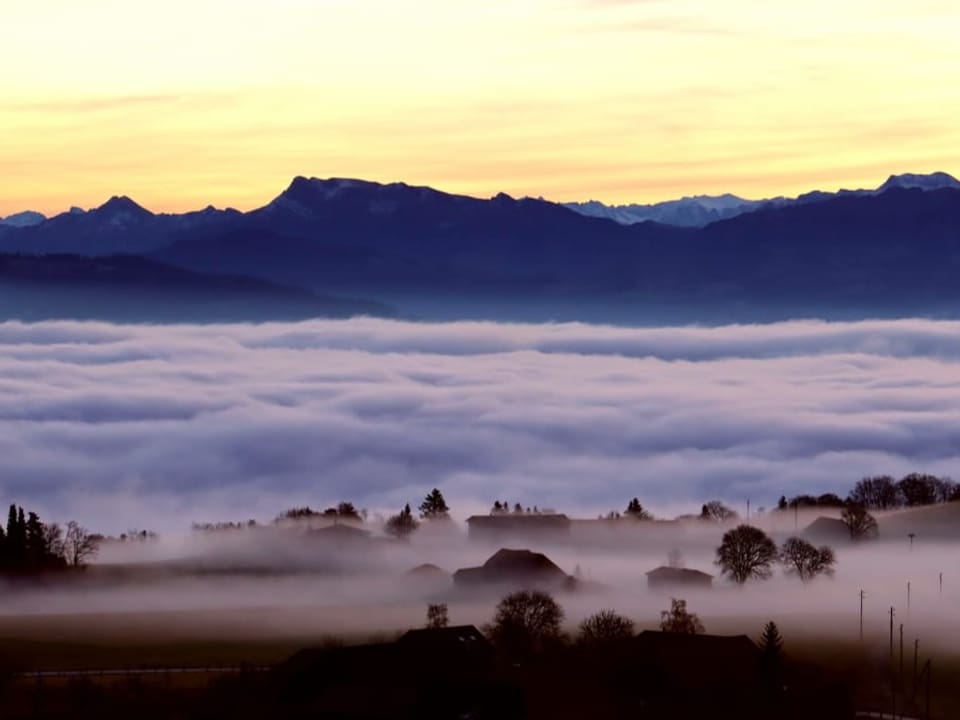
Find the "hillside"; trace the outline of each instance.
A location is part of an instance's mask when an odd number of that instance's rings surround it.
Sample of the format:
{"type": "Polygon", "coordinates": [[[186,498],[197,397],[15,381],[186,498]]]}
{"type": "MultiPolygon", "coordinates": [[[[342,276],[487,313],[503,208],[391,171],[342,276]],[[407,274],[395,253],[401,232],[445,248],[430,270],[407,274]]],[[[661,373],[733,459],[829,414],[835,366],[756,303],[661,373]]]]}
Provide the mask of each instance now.
{"type": "Polygon", "coordinates": [[[0,319],[38,320],[53,319],[98,319],[120,321],[177,322],[212,322],[250,320],[291,320],[315,317],[344,317],[357,314],[388,315],[391,309],[378,303],[329,297],[249,278],[199,274],[137,257],[123,256],[92,258],[64,255],[33,256],[0,255],[0,319]]]}

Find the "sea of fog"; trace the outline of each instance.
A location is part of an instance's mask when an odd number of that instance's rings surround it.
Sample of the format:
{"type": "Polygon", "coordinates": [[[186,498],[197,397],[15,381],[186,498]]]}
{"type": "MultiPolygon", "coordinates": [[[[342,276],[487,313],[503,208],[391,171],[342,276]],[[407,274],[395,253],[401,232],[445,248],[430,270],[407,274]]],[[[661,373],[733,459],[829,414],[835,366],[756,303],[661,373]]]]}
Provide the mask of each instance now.
{"type": "Polygon", "coordinates": [[[321,507],[346,499],[377,514],[418,502],[430,488],[441,487],[457,518],[488,508],[495,498],[587,516],[622,508],[633,495],[660,515],[694,511],[707,499],[719,498],[737,507],[772,505],[781,494],[845,492],[863,475],[920,471],[957,476],[960,461],[960,322],[917,320],[834,323],[804,321],[752,326],[632,328],[577,324],[420,323],[357,319],[284,324],[144,326],[70,322],[0,323],[0,501],[21,503],[51,522],[75,518],[93,530],[110,533],[145,527],[163,532],[188,528],[192,522],[271,518],[290,505],[321,507]]]}

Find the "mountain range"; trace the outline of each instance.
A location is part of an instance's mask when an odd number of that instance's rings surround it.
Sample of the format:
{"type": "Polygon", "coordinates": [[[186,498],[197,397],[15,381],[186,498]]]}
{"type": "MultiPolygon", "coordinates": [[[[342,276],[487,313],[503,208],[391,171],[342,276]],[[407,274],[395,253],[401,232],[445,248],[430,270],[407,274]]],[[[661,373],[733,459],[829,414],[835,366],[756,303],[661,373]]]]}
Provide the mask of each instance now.
{"type": "Polygon", "coordinates": [[[960,182],[942,174],[893,176],[879,188],[760,201],[745,209],[727,195],[709,205],[715,212],[738,213],[706,224],[619,221],[585,215],[559,203],[502,195],[483,200],[405,184],[298,177],[270,203],[249,212],[211,208],[178,215],[153,213],[121,195],[90,211],[75,210],[33,223],[0,223],[0,309],[5,317],[70,315],[70,301],[42,305],[42,297],[71,298],[82,290],[93,301],[74,304],[92,318],[111,304],[102,298],[150,297],[130,319],[263,319],[317,315],[388,314],[429,319],[582,320],[637,324],[760,321],[799,317],[960,316],[960,182]],[[45,307],[31,316],[26,307],[45,307]],[[12,295],[13,286],[30,296],[12,295]]]}
{"type": "Polygon", "coordinates": [[[565,203],[566,207],[586,216],[610,219],[622,224],[631,224],[650,221],[687,227],[703,227],[719,220],[726,219],[765,208],[775,208],[839,197],[875,195],[894,188],[931,190],[948,188],[960,190],[960,181],[942,171],[929,174],[910,174],[892,175],[879,188],[872,190],[842,190],[835,193],[816,191],[793,198],[778,197],[760,200],[749,200],[729,193],[716,196],[700,195],[651,204],[637,204],[607,205],[595,200],[565,203]]]}

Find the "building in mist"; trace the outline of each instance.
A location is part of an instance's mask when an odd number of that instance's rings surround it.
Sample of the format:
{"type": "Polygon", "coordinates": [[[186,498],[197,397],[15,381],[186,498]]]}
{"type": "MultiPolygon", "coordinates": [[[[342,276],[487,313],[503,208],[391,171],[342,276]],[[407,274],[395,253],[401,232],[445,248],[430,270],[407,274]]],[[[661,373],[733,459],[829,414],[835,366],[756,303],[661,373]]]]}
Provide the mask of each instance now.
{"type": "Polygon", "coordinates": [[[411,630],[395,642],[348,646],[303,649],[277,668],[276,682],[286,702],[293,700],[310,712],[303,716],[318,717],[383,718],[388,717],[464,717],[476,715],[479,707],[488,705],[491,695],[490,680],[494,658],[493,647],[476,627],[469,625],[434,629],[411,630]]]}
{"type": "Polygon", "coordinates": [[[712,587],[713,576],[707,573],[698,570],[671,566],[661,566],[646,573],[648,588],[657,589],[678,587],[695,588],[708,588],[712,587]]]}
{"type": "Polygon", "coordinates": [[[550,587],[554,588],[573,587],[576,583],[576,579],[570,576],[543,554],[525,550],[501,549],[487,560],[482,566],[457,570],[453,576],[454,584],[461,587],[473,587],[487,585],[500,585],[520,587],[550,587]]]}
{"type": "Polygon", "coordinates": [[[557,513],[501,513],[497,514],[471,516],[467,519],[468,535],[471,540],[479,540],[499,542],[510,540],[529,541],[562,539],[569,536],[571,521],[566,515],[557,513]]]}
{"type": "Polygon", "coordinates": [[[850,541],[851,537],[849,528],[841,519],[833,517],[822,516],[817,518],[811,523],[803,529],[802,533],[804,537],[811,540],[825,542],[837,542],[850,541]]]}

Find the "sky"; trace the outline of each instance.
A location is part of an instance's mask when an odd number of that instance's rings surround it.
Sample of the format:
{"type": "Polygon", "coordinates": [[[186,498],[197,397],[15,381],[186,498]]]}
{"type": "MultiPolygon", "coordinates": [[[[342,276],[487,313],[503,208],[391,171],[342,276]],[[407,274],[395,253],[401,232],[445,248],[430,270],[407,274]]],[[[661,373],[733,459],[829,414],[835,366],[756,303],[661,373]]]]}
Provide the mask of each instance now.
{"type": "Polygon", "coordinates": [[[661,517],[696,511],[713,497],[742,510],[747,499],[769,509],[781,495],[847,493],[862,476],[922,472],[950,476],[960,464],[960,322],[916,320],[835,323],[800,321],[759,326],[630,328],[578,324],[418,323],[356,318],[252,325],[146,326],[70,322],[0,323],[0,496],[36,510],[48,521],[75,520],[109,534],[140,526],[168,533],[205,521],[269,520],[289,506],[327,507],[343,499],[383,515],[420,501],[434,486],[441,489],[457,518],[488,510],[495,499],[552,508],[581,517],[623,509],[633,496],[661,517]]]}
{"type": "Polygon", "coordinates": [[[249,209],[264,204],[298,175],[400,181],[481,196],[504,192],[567,201],[648,202],[692,194],[731,191],[749,197],[794,195],[812,188],[877,187],[892,172],[960,171],[960,53],[955,52],[960,6],[952,0],[808,0],[804,3],[761,0],[393,0],[10,0],[0,11],[0,215],[30,208],[52,214],[73,205],[93,207],[115,194],[128,194],[154,211],[181,211],[211,204],[249,209]]]}

